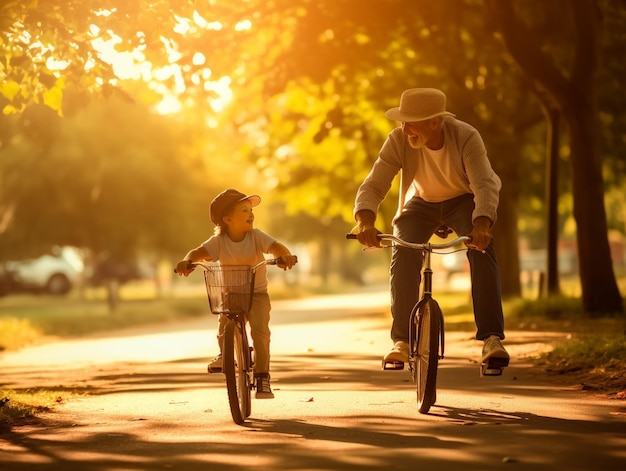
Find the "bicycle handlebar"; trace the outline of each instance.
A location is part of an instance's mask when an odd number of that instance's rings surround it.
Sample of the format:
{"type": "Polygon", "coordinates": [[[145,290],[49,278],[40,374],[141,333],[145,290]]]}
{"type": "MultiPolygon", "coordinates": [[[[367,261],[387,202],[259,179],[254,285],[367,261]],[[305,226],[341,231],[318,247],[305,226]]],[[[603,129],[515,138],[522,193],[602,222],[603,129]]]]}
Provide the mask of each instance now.
{"type": "MultiPolygon", "coordinates": [[[[266,259],[251,267],[252,270],[256,270],[259,267],[263,265],[274,265],[283,264],[284,262],[283,257],[279,257],[275,259],[266,259]]],[[[212,265],[210,265],[206,262],[191,262],[191,260],[188,264],[188,268],[192,268],[198,266],[209,269],[207,268],[212,265]]],[[[176,269],[174,269],[174,273],[178,273],[176,269]]],[[[297,255],[296,258],[296,264],[297,262],[297,255]]]]}
{"type": "MultiPolygon", "coordinates": [[[[461,236],[453,240],[441,244],[425,243],[413,243],[405,241],[391,234],[381,234],[377,234],[378,239],[382,241],[384,240],[393,242],[400,246],[416,250],[425,250],[429,251],[449,248],[461,242],[467,241],[471,241],[471,236],[461,236]]],[[[349,233],[350,234],[346,234],[346,239],[357,239],[357,235],[349,233]]]]}

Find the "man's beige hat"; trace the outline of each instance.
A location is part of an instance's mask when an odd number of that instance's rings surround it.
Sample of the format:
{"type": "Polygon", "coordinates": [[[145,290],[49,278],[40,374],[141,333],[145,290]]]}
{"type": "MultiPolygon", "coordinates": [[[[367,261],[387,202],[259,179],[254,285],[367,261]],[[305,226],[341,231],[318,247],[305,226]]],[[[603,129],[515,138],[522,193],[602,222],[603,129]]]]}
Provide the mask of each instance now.
{"type": "Polygon", "coordinates": [[[420,121],[443,115],[450,116],[456,116],[446,110],[446,96],[442,91],[432,88],[412,88],[403,92],[400,99],[400,106],[388,110],[385,114],[386,117],[393,120],[403,122],[411,122],[420,121]]]}

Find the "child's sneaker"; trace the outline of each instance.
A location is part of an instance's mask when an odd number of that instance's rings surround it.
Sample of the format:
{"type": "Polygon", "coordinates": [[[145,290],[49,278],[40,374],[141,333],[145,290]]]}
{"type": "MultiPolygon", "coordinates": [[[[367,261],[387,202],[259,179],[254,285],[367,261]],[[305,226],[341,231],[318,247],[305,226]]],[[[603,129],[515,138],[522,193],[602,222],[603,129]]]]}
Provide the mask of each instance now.
{"type": "Polygon", "coordinates": [[[207,368],[209,373],[218,373],[222,372],[223,361],[222,358],[222,354],[220,353],[208,364],[208,368],[207,368]]]}
{"type": "Polygon", "coordinates": [[[256,389],[255,398],[260,399],[270,399],[275,397],[271,389],[270,382],[270,377],[269,373],[259,373],[255,375],[256,385],[256,389]]]}

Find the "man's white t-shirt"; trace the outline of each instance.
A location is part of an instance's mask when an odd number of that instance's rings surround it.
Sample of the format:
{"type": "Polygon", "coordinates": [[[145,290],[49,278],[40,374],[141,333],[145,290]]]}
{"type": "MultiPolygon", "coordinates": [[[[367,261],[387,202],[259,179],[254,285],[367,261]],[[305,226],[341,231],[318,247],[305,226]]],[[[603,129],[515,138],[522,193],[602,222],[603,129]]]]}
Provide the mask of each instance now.
{"type": "Polygon", "coordinates": [[[413,183],[415,194],[427,202],[435,203],[445,201],[462,195],[467,194],[466,184],[460,177],[457,171],[453,168],[450,156],[445,146],[437,150],[433,150],[424,146],[422,149],[422,158],[418,160],[415,178],[413,183]]]}
{"type": "MultiPolygon", "coordinates": [[[[246,234],[243,240],[239,242],[234,241],[225,233],[219,235],[213,236],[203,243],[202,245],[207,251],[212,261],[218,262],[222,265],[244,265],[253,266],[264,260],[264,254],[269,252],[270,247],[276,241],[272,237],[260,230],[256,228],[246,234]]],[[[263,265],[256,270],[254,291],[266,291],[268,283],[266,266],[263,265]]]]}

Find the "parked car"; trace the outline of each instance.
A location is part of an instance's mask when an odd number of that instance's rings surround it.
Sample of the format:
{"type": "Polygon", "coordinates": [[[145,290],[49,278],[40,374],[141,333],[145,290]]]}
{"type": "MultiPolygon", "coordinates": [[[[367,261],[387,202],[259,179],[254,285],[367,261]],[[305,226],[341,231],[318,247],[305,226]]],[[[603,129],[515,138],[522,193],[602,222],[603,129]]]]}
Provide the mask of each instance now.
{"type": "Polygon", "coordinates": [[[81,282],[84,268],[84,264],[79,250],[72,247],[55,247],[52,251],[37,258],[25,260],[3,262],[0,270],[3,274],[3,288],[0,292],[7,294],[20,291],[33,292],[44,292],[56,295],[64,295],[81,282]]]}

